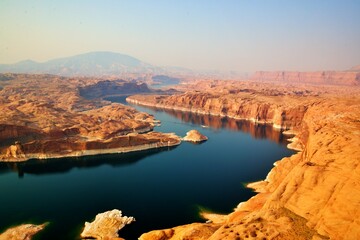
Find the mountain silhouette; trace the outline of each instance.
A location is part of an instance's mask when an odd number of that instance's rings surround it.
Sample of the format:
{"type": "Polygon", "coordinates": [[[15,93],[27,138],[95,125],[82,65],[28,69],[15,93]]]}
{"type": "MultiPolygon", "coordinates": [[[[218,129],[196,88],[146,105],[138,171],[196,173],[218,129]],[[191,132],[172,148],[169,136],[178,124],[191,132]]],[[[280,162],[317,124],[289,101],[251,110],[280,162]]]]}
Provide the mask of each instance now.
{"type": "Polygon", "coordinates": [[[3,73],[7,72],[20,73],[42,73],[69,76],[75,76],[73,75],[85,76],[114,75],[124,73],[152,73],[160,70],[160,68],[153,66],[133,57],[123,54],[111,52],[91,52],[69,57],[55,59],[44,62],[36,62],[31,60],[27,60],[12,64],[0,64],[0,72],[3,73]]]}

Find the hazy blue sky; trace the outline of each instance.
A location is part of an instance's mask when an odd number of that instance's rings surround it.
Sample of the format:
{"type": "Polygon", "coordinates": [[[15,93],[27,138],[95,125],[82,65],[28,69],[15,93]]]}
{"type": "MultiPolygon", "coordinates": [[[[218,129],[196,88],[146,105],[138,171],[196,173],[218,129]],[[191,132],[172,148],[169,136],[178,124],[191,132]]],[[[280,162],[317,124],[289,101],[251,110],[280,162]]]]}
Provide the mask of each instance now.
{"type": "Polygon", "coordinates": [[[41,61],[93,51],[111,51],[127,54],[154,65],[166,65],[200,69],[249,71],[260,70],[336,70],[349,68],[360,63],[360,1],[338,0],[302,0],[264,1],[250,0],[216,0],[212,1],[190,0],[157,0],[100,1],[82,0],[72,1],[0,0],[0,63],[12,63],[26,59],[41,61]]]}

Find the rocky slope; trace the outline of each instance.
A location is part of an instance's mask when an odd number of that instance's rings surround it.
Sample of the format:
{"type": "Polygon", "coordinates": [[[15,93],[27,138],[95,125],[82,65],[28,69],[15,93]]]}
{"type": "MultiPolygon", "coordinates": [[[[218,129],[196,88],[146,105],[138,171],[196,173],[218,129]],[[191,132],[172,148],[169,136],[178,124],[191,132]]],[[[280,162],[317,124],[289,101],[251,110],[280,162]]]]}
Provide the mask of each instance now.
{"type": "Polygon", "coordinates": [[[237,93],[223,95],[225,94],[214,92],[189,92],[185,94],[170,96],[161,96],[157,95],[153,96],[135,95],[126,99],[132,103],[176,110],[221,116],[226,116],[231,118],[249,120],[258,123],[266,123],[271,124],[276,128],[285,129],[289,129],[299,124],[309,104],[305,99],[305,104],[299,98],[286,96],[274,98],[270,96],[264,96],[260,100],[254,92],[242,93],[240,98],[237,93]],[[278,104],[282,102],[286,104],[278,104]]]}
{"type": "Polygon", "coordinates": [[[188,239],[360,239],[360,222],[358,218],[360,205],[360,90],[356,88],[302,86],[294,87],[283,85],[274,86],[255,83],[217,82],[208,83],[198,82],[188,88],[196,90],[174,96],[133,96],[128,100],[137,103],[161,107],[248,119],[258,122],[266,122],[285,129],[289,128],[296,136],[295,141],[302,151],[292,156],[278,161],[265,180],[249,185],[259,193],[235,208],[234,212],[224,216],[204,214],[212,223],[198,223],[150,232],[142,235],[140,239],[144,240],[153,239],[188,239]],[[195,92],[201,88],[201,92],[195,92]]]}
{"type": "Polygon", "coordinates": [[[360,73],[354,69],[354,71],[329,71],[307,72],[300,72],[278,71],[270,72],[262,71],[256,72],[252,77],[251,75],[251,80],[258,81],[267,81],[282,82],[299,84],[300,83],[322,84],[333,85],[360,85],[360,73]]]}
{"type": "Polygon", "coordinates": [[[44,229],[47,224],[46,223],[44,224],[38,225],[30,224],[26,224],[15,227],[13,227],[0,234],[0,240],[31,240],[35,234],[36,234],[42,230],[44,229]]]}
{"type": "MultiPolygon", "coordinates": [[[[136,92],[143,92],[145,86],[134,83],[129,83],[122,81],[105,81],[101,79],[77,78],[67,78],[48,75],[6,74],[12,78],[4,86],[0,93],[0,152],[0,161],[22,161],[31,158],[44,158],[68,156],[90,155],[94,154],[140,150],[150,148],[176,145],[180,143],[180,138],[174,135],[150,132],[157,122],[149,114],[138,112],[134,109],[120,104],[114,104],[97,98],[107,94],[106,90],[99,95],[95,94],[92,86],[115,85],[120,94],[127,91],[136,92]],[[82,97],[81,92],[85,89],[95,97],[91,99],[82,97]]],[[[117,93],[112,90],[111,94],[117,93]]]]}

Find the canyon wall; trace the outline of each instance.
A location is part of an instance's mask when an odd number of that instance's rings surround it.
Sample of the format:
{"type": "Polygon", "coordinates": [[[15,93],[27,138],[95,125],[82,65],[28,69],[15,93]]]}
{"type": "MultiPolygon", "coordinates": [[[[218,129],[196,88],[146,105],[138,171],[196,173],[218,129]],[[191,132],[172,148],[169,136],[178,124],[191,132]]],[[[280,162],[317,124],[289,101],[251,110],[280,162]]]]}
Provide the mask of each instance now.
{"type": "Polygon", "coordinates": [[[301,84],[306,83],[316,84],[337,85],[360,85],[360,72],[352,71],[328,71],[306,72],[302,72],[280,71],[259,71],[250,77],[251,80],[256,81],[271,81],[276,82],[301,84]]]}
{"type": "MultiPolygon", "coordinates": [[[[184,94],[173,96],[132,96],[128,100],[135,103],[164,108],[241,118],[271,123],[282,128],[288,128],[296,135],[295,140],[300,146],[301,151],[291,156],[278,161],[265,180],[248,185],[258,191],[257,195],[245,202],[239,204],[230,215],[220,216],[213,214],[204,214],[210,221],[206,223],[196,223],[163,230],[157,230],[141,235],[140,240],[169,239],[217,239],[360,239],[360,222],[358,218],[360,206],[360,105],[359,89],[346,88],[338,91],[333,88],[320,87],[321,91],[311,86],[307,96],[299,96],[296,91],[289,95],[283,96],[279,95],[269,98],[267,93],[260,94],[257,88],[245,92],[237,91],[237,95],[231,94],[218,95],[206,89],[202,92],[190,91],[184,94]]],[[[239,90],[250,86],[239,83],[239,90]]]]}
{"type": "Polygon", "coordinates": [[[48,75],[14,74],[0,74],[0,78],[8,79],[0,93],[0,161],[24,161],[31,158],[46,158],[89,155],[132,151],[176,145],[180,143],[179,137],[161,133],[149,133],[158,122],[154,117],[146,113],[141,113],[130,107],[101,100],[100,97],[117,93],[122,94],[126,93],[150,91],[145,84],[120,80],[107,80],[88,78],[70,78],[48,75]]]}
{"type": "MultiPolygon", "coordinates": [[[[223,95],[207,93],[194,93],[190,92],[185,94],[170,96],[150,96],[136,95],[127,98],[127,101],[132,103],[161,108],[205,114],[220,116],[226,116],[231,118],[249,120],[258,123],[263,123],[272,124],[275,128],[284,129],[289,129],[297,125],[299,125],[307,108],[307,104],[296,103],[291,105],[279,104],[268,98],[264,98],[261,100],[257,99],[253,96],[246,94],[243,98],[239,98],[234,95],[223,95]]],[[[286,101],[285,97],[280,101],[286,101]]]]}

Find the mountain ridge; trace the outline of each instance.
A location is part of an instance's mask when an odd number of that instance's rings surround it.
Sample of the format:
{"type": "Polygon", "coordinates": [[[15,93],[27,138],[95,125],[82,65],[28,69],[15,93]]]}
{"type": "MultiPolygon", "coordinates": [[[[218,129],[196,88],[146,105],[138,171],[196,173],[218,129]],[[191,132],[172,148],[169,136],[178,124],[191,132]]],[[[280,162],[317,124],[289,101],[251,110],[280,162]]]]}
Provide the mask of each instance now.
{"type": "Polygon", "coordinates": [[[161,70],[161,68],[151,65],[131,56],[124,54],[106,51],[98,51],[94,52],[91,52],[75,55],[69,57],[57,58],[42,62],[38,62],[28,59],[12,64],[0,64],[0,72],[4,73],[6,72],[29,73],[42,73],[68,76],[79,75],[83,76],[106,75],[111,75],[125,73],[150,73],[161,70]]]}

